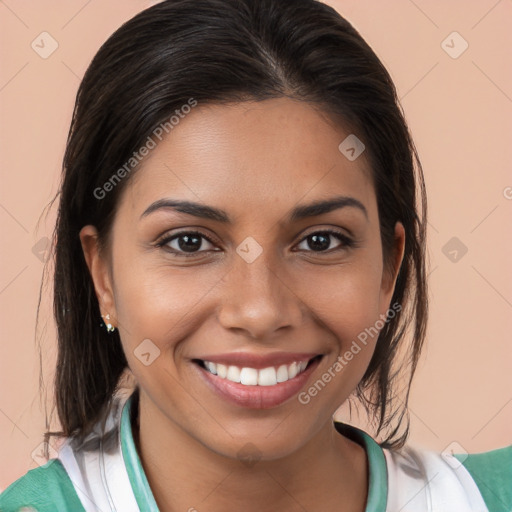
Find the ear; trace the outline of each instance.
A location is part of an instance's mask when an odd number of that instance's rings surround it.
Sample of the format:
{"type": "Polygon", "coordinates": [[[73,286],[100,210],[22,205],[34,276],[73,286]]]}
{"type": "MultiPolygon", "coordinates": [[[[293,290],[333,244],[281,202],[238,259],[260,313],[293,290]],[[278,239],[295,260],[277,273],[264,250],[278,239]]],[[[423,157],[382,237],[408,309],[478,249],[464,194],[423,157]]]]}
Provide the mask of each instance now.
{"type": "Polygon", "coordinates": [[[405,231],[402,223],[398,222],[395,225],[393,249],[393,253],[391,257],[391,261],[384,266],[381,285],[381,313],[385,313],[389,309],[401,264],[403,259],[405,246],[405,231]]]}
{"type": "Polygon", "coordinates": [[[85,259],[94,284],[96,295],[99,303],[101,315],[103,316],[110,315],[110,323],[116,327],[117,319],[112,282],[107,259],[104,254],[101,253],[98,238],[98,233],[96,227],[92,225],[86,225],[80,231],[79,235],[85,259]]]}

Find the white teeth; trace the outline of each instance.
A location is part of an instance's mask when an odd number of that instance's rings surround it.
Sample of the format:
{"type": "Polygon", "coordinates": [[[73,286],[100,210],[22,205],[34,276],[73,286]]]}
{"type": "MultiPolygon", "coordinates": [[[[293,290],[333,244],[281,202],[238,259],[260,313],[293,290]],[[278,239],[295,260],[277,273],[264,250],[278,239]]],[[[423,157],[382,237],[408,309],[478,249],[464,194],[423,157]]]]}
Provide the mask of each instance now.
{"type": "Polygon", "coordinates": [[[284,382],[288,380],[288,369],[287,365],[280,365],[277,371],[277,382],[284,382]]]}
{"type": "Polygon", "coordinates": [[[258,375],[258,385],[263,386],[271,386],[276,384],[277,380],[276,371],[274,367],[270,367],[259,370],[258,375]]]}
{"type": "Polygon", "coordinates": [[[239,383],[241,379],[241,372],[239,368],[235,366],[229,366],[228,369],[226,378],[231,381],[239,383]]]}
{"type": "Polygon", "coordinates": [[[288,371],[288,375],[289,379],[290,379],[294,378],[297,374],[299,370],[298,366],[296,362],[294,362],[289,366],[288,371]]]}
{"type": "Polygon", "coordinates": [[[222,364],[217,364],[217,375],[222,378],[226,378],[227,374],[227,366],[226,366],[222,364]]]}
{"type": "Polygon", "coordinates": [[[210,372],[211,373],[215,375],[217,374],[217,366],[215,363],[207,361],[206,363],[205,363],[207,367],[210,372]]]}
{"type": "Polygon", "coordinates": [[[257,385],[258,383],[258,370],[256,369],[245,367],[241,369],[240,374],[240,383],[246,385],[257,385]]]}
{"type": "Polygon", "coordinates": [[[294,362],[289,365],[281,365],[277,368],[273,367],[269,367],[258,370],[253,368],[246,367],[240,368],[236,366],[210,362],[211,361],[204,361],[204,365],[209,372],[221,378],[245,385],[253,386],[257,385],[262,386],[272,386],[284,382],[293,378],[306,369],[308,361],[294,362]]]}

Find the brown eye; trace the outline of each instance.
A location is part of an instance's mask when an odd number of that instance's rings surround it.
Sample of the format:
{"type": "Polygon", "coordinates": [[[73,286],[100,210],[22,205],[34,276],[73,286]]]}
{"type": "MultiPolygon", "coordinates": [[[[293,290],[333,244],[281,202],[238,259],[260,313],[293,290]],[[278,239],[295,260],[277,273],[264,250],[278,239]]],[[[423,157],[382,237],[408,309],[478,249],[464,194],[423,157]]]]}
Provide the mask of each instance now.
{"type": "Polygon", "coordinates": [[[158,242],[157,246],[166,248],[170,252],[177,256],[193,256],[199,253],[206,252],[212,249],[207,245],[214,246],[210,239],[200,232],[186,232],[184,231],[179,233],[169,236],[158,242]]]}
{"type": "Polygon", "coordinates": [[[332,230],[327,230],[323,231],[317,231],[306,236],[300,243],[305,243],[310,250],[309,252],[326,252],[331,248],[332,238],[336,239],[339,243],[332,251],[332,252],[353,246],[353,241],[348,237],[340,232],[332,230]]]}

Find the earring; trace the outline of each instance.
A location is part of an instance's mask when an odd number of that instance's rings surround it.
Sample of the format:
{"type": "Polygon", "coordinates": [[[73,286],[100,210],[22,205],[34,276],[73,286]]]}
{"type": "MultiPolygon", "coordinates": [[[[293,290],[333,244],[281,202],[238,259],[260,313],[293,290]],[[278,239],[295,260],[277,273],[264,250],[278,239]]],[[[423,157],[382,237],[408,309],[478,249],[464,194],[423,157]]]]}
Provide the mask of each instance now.
{"type": "Polygon", "coordinates": [[[105,324],[108,332],[112,332],[116,329],[115,328],[110,322],[110,314],[107,314],[104,318],[104,322],[106,318],[106,320],[105,324]]]}

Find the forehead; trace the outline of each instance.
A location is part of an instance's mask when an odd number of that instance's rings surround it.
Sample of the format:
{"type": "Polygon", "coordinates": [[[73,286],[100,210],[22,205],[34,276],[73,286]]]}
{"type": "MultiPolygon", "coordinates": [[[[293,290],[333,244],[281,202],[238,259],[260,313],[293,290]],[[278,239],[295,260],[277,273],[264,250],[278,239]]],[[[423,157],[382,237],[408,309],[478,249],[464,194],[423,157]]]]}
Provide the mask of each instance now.
{"type": "Polygon", "coordinates": [[[141,212],[150,202],[167,197],[179,197],[224,207],[236,217],[248,212],[268,211],[285,203],[290,207],[300,202],[340,195],[350,195],[365,203],[370,211],[375,198],[369,171],[364,153],[354,161],[349,160],[339,149],[340,144],[351,132],[332,122],[325,113],[307,103],[284,98],[255,102],[244,102],[225,105],[217,104],[199,105],[183,117],[142,162],[129,184],[123,200],[133,213],[141,212]]]}

